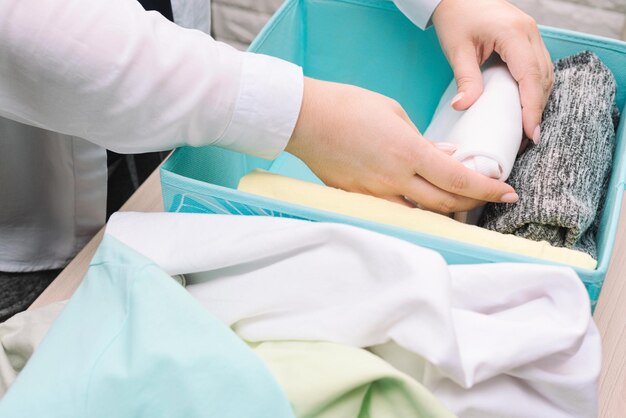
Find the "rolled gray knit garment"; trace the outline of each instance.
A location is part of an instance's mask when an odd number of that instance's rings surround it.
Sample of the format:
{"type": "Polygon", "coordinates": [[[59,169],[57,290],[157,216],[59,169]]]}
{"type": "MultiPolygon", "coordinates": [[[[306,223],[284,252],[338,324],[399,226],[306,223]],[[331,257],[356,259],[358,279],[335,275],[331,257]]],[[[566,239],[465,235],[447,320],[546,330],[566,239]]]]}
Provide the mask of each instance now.
{"type": "Polygon", "coordinates": [[[597,259],[595,237],[598,225],[595,221],[599,218],[609,178],[615,141],[615,102],[616,82],[612,73],[595,54],[587,51],[555,62],[554,88],[543,114],[541,126],[541,143],[536,146],[531,145],[516,161],[508,182],[518,192],[519,200],[516,204],[487,204],[479,222],[480,226],[503,233],[508,233],[538,241],[545,240],[555,246],[570,248],[583,251],[597,259]]]}

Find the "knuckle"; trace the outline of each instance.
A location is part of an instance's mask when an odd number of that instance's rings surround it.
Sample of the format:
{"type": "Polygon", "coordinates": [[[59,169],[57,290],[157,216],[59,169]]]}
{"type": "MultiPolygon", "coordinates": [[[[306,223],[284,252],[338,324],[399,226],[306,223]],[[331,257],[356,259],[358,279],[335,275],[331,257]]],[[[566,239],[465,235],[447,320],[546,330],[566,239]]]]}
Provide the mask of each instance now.
{"type": "Polygon", "coordinates": [[[530,29],[532,30],[536,30],[538,29],[538,25],[536,20],[532,17],[528,15],[526,15],[524,19],[525,21],[525,26],[530,29]]]}
{"type": "Polygon", "coordinates": [[[377,186],[383,190],[388,193],[392,193],[398,190],[398,181],[397,177],[389,173],[379,173],[377,177],[377,186]]]}
{"type": "Polygon", "coordinates": [[[450,183],[450,192],[454,193],[458,193],[464,191],[467,187],[468,183],[468,179],[466,175],[461,173],[457,174],[456,174],[451,178],[450,183]]]}
{"type": "Polygon", "coordinates": [[[383,152],[388,156],[391,162],[393,162],[394,171],[412,171],[407,167],[411,166],[412,157],[415,153],[414,148],[409,146],[408,147],[409,143],[404,142],[401,144],[395,144],[391,146],[386,147],[383,152]]]}
{"type": "Polygon", "coordinates": [[[505,63],[509,63],[514,62],[517,56],[515,53],[516,49],[516,38],[515,34],[511,30],[507,30],[505,35],[501,36],[500,38],[496,39],[496,46],[495,48],[505,63]]]}
{"type": "Polygon", "coordinates": [[[475,82],[475,78],[469,75],[461,75],[456,78],[458,87],[460,88],[461,87],[470,85],[475,82]]]}
{"type": "Polygon", "coordinates": [[[512,21],[511,27],[515,30],[519,32],[523,32],[525,33],[533,30],[537,30],[538,26],[536,20],[530,16],[526,14],[521,14],[512,21]]]}
{"type": "Polygon", "coordinates": [[[502,193],[499,189],[494,187],[495,188],[490,189],[481,200],[485,202],[499,202],[502,195],[502,193]]]}
{"type": "Polygon", "coordinates": [[[405,109],[401,106],[396,110],[396,114],[403,118],[401,119],[409,120],[410,118],[408,114],[405,109]]]}
{"type": "Polygon", "coordinates": [[[523,107],[523,110],[531,115],[535,116],[535,117],[540,119],[543,112],[543,103],[539,101],[535,101],[531,103],[530,103],[523,107]]]}
{"type": "Polygon", "coordinates": [[[554,73],[553,71],[549,71],[549,73],[546,82],[547,85],[546,88],[547,91],[551,90],[554,84],[554,73]]]}
{"type": "Polygon", "coordinates": [[[546,94],[546,95],[551,91],[553,84],[553,80],[549,77],[547,77],[543,79],[542,86],[543,90],[546,94]]]}
{"type": "Polygon", "coordinates": [[[525,24],[526,24],[523,18],[519,17],[510,22],[510,30],[513,32],[517,33],[525,31],[525,24]]]}
{"type": "Polygon", "coordinates": [[[539,63],[535,62],[530,62],[532,63],[528,63],[527,69],[526,71],[522,77],[522,79],[527,79],[533,81],[538,81],[543,79],[539,63]]]}
{"type": "Polygon", "coordinates": [[[528,95],[537,94],[541,91],[545,91],[544,86],[546,78],[542,74],[538,64],[534,63],[529,63],[526,68],[521,74],[518,80],[517,80],[523,90],[522,89],[522,94],[528,96],[528,95]]]}
{"type": "Polygon", "coordinates": [[[390,98],[388,104],[394,113],[400,114],[404,113],[404,109],[400,103],[397,100],[393,99],[390,98]]]}
{"type": "Polygon", "coordinates": [[[456,211],[458,206],[456,199],[452,197],[447,197],[442,200],[438,202],[437,212],[448,214],[456,211]]]}

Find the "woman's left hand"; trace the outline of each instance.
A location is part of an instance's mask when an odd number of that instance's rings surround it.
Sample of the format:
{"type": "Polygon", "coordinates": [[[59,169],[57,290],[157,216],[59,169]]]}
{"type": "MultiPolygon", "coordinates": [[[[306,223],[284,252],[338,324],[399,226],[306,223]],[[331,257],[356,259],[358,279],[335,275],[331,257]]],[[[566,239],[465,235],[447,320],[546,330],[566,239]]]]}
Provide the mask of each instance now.
{"type": "Polygon", "coordinates": [[[441,0],[432,17],[441,45],[453,69],[458,88],[458,94],[453,101],[453,107],[458,110],[465,110],[474,103],[483,92],[482,78],[479,66],[495,51],[506,62],[511,73],[519,85],[522,107],[524,133],[536,143],[539,141],[541,116],[551,91],[553,82],[553,68],[552,61],[540,35],[536,22],[529,16],[505,0],[441,0]]]}

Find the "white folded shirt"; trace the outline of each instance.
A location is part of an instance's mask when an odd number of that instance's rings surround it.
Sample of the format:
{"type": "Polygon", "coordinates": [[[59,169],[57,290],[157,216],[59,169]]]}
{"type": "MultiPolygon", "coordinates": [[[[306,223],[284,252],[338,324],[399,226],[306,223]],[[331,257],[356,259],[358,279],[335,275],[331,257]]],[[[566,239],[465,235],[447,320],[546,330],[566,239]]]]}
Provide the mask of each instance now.
{"type": "Polygon", "coordinates": [[[321,340],[359,347],[370,347],[384,359],[418,379],[459,417],[534,417],[567,418],[596,417],[597,385],[601,361],[600,336],[591,318],[588,296],[576,273],[569,268],[526,264],[447,265],[438,253],[392,237],[349,226],[265,217],[165,213],[145,214],[122,213],[112,216],[106,232],[151,259],[170,274],[186,274],[189,292],[204,306],[248,341],[291,340],[321,340]]]}

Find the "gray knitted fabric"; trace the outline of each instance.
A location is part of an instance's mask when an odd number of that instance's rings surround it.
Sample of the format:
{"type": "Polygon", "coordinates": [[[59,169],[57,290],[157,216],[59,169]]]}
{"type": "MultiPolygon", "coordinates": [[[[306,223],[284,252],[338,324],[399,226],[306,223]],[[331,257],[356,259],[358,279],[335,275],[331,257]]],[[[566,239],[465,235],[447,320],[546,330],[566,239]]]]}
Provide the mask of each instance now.
{"type": "Polygon", "coordinates": [[[537,146],[532,145],[516,160],[508,182],[517,192],[520,198],[516,204],[487,204],[478,225],[489,229],[538,241],[544,240],[554,245],[583,251],[597,259],[595,237],[602,205],[608,184],[615,141],[616,119],[615,97],[616,81],[610,70],[592,52],[584,52],[555,62],[554,88],[543,114],[541,126],[541,143],[537,146]]]}
{"type": "Polygon", "coordinates": [[[17,313],[27,309],[34,300],[39,296],[62,270],[48,270],[35,272],[21,273],[0,272],[0,322],[3,322],[17,313]]]}

